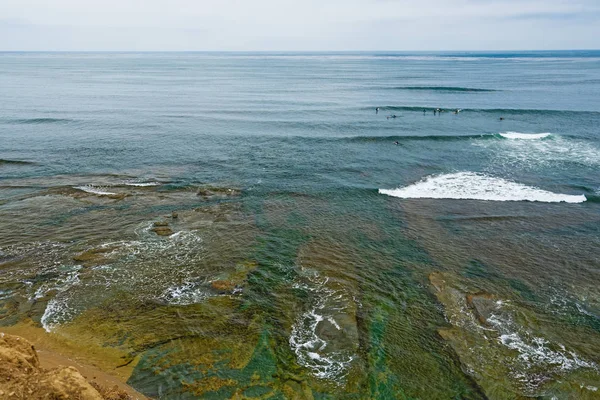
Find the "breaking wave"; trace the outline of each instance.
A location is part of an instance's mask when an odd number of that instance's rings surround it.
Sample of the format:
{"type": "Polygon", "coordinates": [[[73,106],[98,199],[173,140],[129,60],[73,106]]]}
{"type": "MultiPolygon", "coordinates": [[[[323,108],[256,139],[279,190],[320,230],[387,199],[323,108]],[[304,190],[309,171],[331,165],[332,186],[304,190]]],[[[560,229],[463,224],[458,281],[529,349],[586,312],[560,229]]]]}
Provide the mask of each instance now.
{"type": "Polygon", "coordinates": [[[454,173],[428,177],[421,181],[403,188],[389,190],[385,189],[379,189],[380,194],[406,199],[428,198],[433,199],[465,199],[495,201],[523,201],[557,203],[563,202],[570,203],[581,203],[587,200],[584,195],[571,195],[555,193],[498,178],[471,172],[454,173]]]}
{"type": "Polygon", "coordinates": [[[499,135],[504,138],[508,139],[527,140],[532,140],[543,139],[552,136],[552,134],[550,133],[543,133],[533,134],[513,132],[508,132],[504,133],[500,133],[499,135]]]}

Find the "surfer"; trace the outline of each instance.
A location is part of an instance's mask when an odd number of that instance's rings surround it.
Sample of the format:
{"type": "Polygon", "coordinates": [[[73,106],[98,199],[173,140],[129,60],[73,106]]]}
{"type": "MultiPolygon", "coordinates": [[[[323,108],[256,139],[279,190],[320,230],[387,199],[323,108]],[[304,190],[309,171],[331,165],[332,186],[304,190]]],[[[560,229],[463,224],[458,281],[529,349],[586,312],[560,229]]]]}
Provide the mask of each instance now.
{"type": "Polygon", "coordinates": [[[423,111],[423,115],[426,115],[426,111],[428,111],[424,109],[423,111]]]}
{"type": "Polygon", "coordinates": [[[500,121],[503,121],[504,119],[504,117],[500,117],[500,121]]]}
{"type": "Polygon", "coordinates": [[[378,106],[376,109],[376,114],[378,114],[380,109],[378,106]]]}
{"type": "Polygon", "coordinates": [[[434,109],[434,116],[437,115],[437,109],[434,109]]]}
{"type": "Polygon", "coordinates": [[[395,140],[394,145],[399,145],[399,143],[400,142],[396,141],[395,140]]]}

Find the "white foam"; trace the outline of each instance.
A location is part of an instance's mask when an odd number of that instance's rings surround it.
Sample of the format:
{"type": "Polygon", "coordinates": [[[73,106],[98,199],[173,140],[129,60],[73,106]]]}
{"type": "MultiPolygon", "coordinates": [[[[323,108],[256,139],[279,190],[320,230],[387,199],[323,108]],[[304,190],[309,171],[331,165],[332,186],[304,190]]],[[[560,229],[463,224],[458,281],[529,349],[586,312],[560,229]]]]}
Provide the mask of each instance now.
{"type": "Polygon", "coordinates": [[[594,386],[582,384],[580,386],[581,389],[585,389],[594,392],[598,391],[598,388],[594,386]]]}
{"type": "Polygon", "coordinates": [[[525,339],[515,332],[504,334],[500,336],[499,341],[508,348],[519,351],[519,359],[529,367],[536,365],[541,365],[554,366],[562,370],[568,371],[580,368],[586,368],[595,369],[596,365],[580,358],[576,353],[567,351],[564,346],[558,345],[561,350],[553,350],[550,348],[552,344],[543,338],[539,337],[533,337],[525,339]]]}
{"type": "Polygon", "coordinates": [[[127,181],[122,183],[127,186],[142,187],[146,187],[159,186],[162,184],[158,182],[137,182],[127,181]]]}
{"type": "Polygon", "coordinates": [[[406,199],[418,199],[422,198],[439,199],[465,199],[495,201],[523,201],[557,203],[561,202],[572,203],[581,203],[587,200],[584,195],[571,195],[554,193],[537,188],[482,174],[469,172],[454,173],[428,177],[421,181],[403,188],[395,189],[379,189],[380,194],[406,199]]]}
{"type": "Polygon", "coordinates": [[[600,163],[600,150],[588,141],[580,139],[547,133],[531,134],[512,132],[498,134],[504,140],[472,140],[472,145],[487,149],[490,157],[490,167],[494,168],[501,167],[506,170],[529,168],[539,169],[544,168],[564,168],[564,164],[580,164],[590,167],[597,167],[600,163]]]}
{"type": "Polygon", "coordinates": [[[580,368],[597,369],[598,367],[595,363],[583,359],[573,351],[567,350],[565,346],[559,343],[552,343],[543,337],[535,336],[523,327],[515,323],[511,315],[504,310],[499,305],[498,312],[491,315],[487,320],[499,335],[498,341],[503,345],[518,352],[518,360],[527,370],[535,366],[544,366],[548,369],[555,369],[565,371],[575,370],[580,368]]]}
{"type": "Polygon", "coordinates": [[[75,285],[80,283],[79,272],[78,272],[81,268],[81,266],[75,266],[73,271],[69,272],[66,276],[58,278],[54,281],[46,282],[39,287],[36,291],[34,295],[30,300],[36,300],[44,297],[50,291],[55,290],[59,292],[63,292],[67,290],[71,287],[75,285]]]}
{"type": "Polygon", "coordinates": [[[346,374],[350,364],[353,360],[354,356],[344,351],[330,351],[328,348],[328,342],[319,336],[317,332],[319,324],[325,320],[331,320],[318,313],[319,309],[314,309],[302,315],[293,327],[289,340],[290,346],[296,355],[299,364],[312,370],[315,377],[323,379],[336,380],[343,379],[346,374]]]}
{"type": "Polygon", "coordinates": [[[52,332],[60,323],[70,319],[74,316],[75,312],[69,305],[68,291],[73,287],[80,284],[79,273],[80,266],[76,266],[74,271],[69,272],[67,275],[48,285],[44,285],[37,290],[35,294],[35,300],[45,296],[48,291],[53,290],[58,291],[58,294],[47,303],[45,310],[41,318],[42,327],[48,332],[52,332]]]}
{"type": "Polygon", "coordinates": [[[69,319],[73,316],[73,311],[68,307],[66,299],[58,298],[54,298],[49,301],[41,318],[41,324],[44,330],[49,333],[53,331],[60,323],[69,319]]]}
{"type": "Polygon", "coordinates": [[[508,132],[504,133],[500,133],[500,137],[501,136],[507,139],[520,140],[537,140],[546,138],[552,136],[552,134],[550,133],[542,133],[534,134],[514,132],[508,132]]]}
{"type": "Polygon", "coordinates": [[[168,288],[160,297],[170,304],[177,305],[187,305],[199,303],[210,297],[210,293],[198,282],[186,282],[184,284],[168,288]]]}
{"type": "Polygon", "coordinates": [[[304,290],[311,294],[309,301],[311,309],[301,315],[293,326],[289,341],[290,346],[296,355],[299,364],[312,370],[314,376],[321,379],[327,379],[338,383],[344,379],[352,362],[355,358],[353,351],[349,349],[335,350],[326,339],[331,340],[322,336],[319,331],[320,325],[327,322],[340,332],[342,329],[332,314],[344,310],[344,304],[346,300],[343,293],[326,286],[329,279],[320,277],[316,273],[303,282],[297,282],[292,286],[296,289],[304,290]]]}
{"type": "Polygon", "coordinates": [[[91,185],[87,185],[83,186],[78,186],[73,188],[76,189],[81,190],[85,192],[102,196],[115,195],[116,195],[116,193],[107,191],[102,188],[98,187],[95,187],[91,185]]]}

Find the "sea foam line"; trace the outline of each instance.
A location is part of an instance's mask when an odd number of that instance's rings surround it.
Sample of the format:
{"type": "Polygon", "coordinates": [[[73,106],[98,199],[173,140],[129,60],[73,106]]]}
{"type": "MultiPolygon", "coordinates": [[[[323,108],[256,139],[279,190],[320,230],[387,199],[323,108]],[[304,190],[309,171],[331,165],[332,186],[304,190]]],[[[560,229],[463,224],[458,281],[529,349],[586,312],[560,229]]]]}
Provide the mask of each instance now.
{"type": "Polygon", "coordinates": [[[582,203],[588,199],[583,195],[572,195],[555,193],[499,178],[472,172],[461,172],[428,177],[421,181],[403,188],[393,189],[379,189],[380,194],[406,199],[464,199],[494,201],[522,201],[556,203],[564,202],[569,203],[582,203]]]}

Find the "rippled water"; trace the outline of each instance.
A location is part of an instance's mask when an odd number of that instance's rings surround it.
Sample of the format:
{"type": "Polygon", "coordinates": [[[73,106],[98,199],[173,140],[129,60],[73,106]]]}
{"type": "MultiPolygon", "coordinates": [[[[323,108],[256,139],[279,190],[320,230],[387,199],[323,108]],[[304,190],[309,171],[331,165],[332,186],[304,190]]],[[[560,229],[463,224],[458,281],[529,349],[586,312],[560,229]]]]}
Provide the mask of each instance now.
{"type": "Polygon", "coordinates": [[[114,369],[130,368],[129,385],[154,398],[423,398],[597,398],[600,386],[600,137],[600,52],[534,52],[530,53],[420,54],[259,54],[171,53],[167,54],[1,53],[0,58],[0,315],[0,325],[35,324],[66,343],[85,343],[89,360],[117,355],[114,369]]]}

